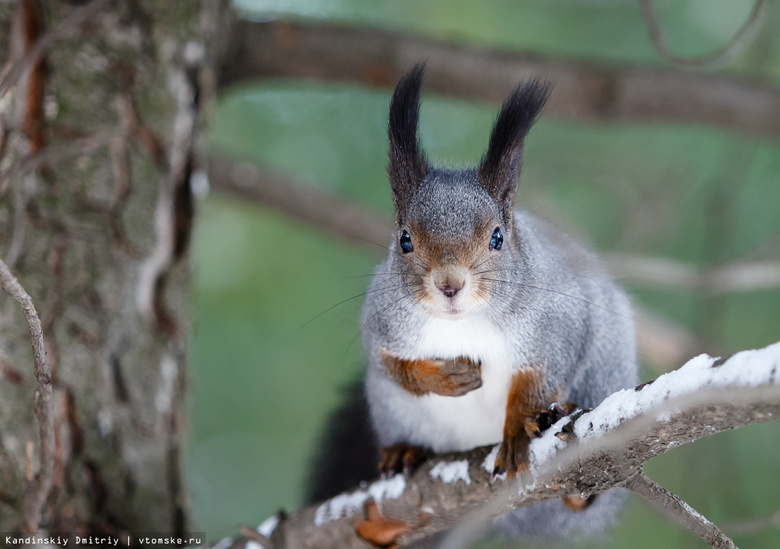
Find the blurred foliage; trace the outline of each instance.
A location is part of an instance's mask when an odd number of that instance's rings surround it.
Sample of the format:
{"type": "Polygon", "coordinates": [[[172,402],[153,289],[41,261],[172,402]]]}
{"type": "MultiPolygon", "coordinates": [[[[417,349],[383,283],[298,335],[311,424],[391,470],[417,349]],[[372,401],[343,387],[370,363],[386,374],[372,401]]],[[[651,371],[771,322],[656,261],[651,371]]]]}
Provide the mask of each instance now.
{"type": "MultiPolygon", "coordinates": [[[[265,208],[213,195],[201,204],[193,256],[195,278],[192,353],[194,363],[189,464],[195,530],[207,531],[209,539],[234,532],[236,523],[257,524],[281,506],[292,510],[300,504],[307,468],[329,410],[339,403],[339,388],[363,369],[359,319],[362,292],[383,250],[353,247],[265,208]]],[[[518,206],[548,218],[598,251],[663,256],[706,267],[739,260],[776,259],[780,245],[780,145],[701,127],[653,124],[588,126],[542,119],[529,136],[518,206]]],[[[209,146],[257,161],[389,215],[391,206],[386,177],[386,116],[389,94],[346,86],[266,80],[225,93],[210,125],[209,146]]],[[[660,64],[635,2],[628,0],[491,0],[485,1],[243,0],[237,4],[249,17],[309,18],[394,29],[460,42],[624,63],[660,64]]],[[[647,473],[717,523],[768,515],[780,507],[780,425],[768,424],[745,428],[674,450],[647,463],[647,473]]],[[[766,345],[780,338],[780,290],[716,297],[624,281],[634,300],[681,324],[718,348],[735,350],[766,345]]],[[[497,107],[429,96],[424,97],[421,119],[422,142],[435,162],[457,165],[476,162],[484,150],[497,107]]],[[[655,3],[671,48],[680,55],[703,54],[724,44],[749,13],[752,0],[669,0],[655,3]]],[[[612,547],[704,547],[705,543],[634,499],[613,536],[612,547]]],[[[771,4],[758,37],[726,72],[780,82],[779,13],[771,4]]],[[[780,546],[780,532],[770,530],[734,539],[743,548],[780,546]]],[[[657,377],[658,371],[646,370],[644,378],[657,377]]]]}

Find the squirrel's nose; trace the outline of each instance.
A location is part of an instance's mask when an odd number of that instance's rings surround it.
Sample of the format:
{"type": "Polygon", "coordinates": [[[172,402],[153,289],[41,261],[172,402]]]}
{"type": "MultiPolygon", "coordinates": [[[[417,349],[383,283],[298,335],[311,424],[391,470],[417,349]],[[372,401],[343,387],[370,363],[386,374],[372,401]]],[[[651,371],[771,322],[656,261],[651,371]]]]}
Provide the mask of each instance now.
{"type": "Polygon", "coordinates": [[[447,269],[437,269],[432,272],[432,284],[447,298],[454,298],[462,289],[466,287],[468,279],[468,273],[461,269],[453,268],[447,269]]]}
{"type": "Polygon", "coordinates": [[[462,289],[463,285],[454,285],[446,284],[438,287],[439,289],[446,297],[451,298],[453,297],[462,289]]]}

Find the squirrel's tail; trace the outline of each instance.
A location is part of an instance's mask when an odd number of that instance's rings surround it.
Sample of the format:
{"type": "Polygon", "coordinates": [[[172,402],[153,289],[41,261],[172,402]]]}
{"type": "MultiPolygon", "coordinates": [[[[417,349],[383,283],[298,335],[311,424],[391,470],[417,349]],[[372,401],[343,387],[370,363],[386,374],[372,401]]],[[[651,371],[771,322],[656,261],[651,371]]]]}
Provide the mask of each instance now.
{"type": "Polygon", "coordinates": [[[323,501],[341,493],[357,487],[361,481],[369,481],[378,475],[379,452],[375,435],[371,426],[368,407],[365,397],[363,383],[359,381],[351,384],[345,388],[342,404],[329,417],[316,449],[307,485],[306,502],[310,504],[323,501]]]}

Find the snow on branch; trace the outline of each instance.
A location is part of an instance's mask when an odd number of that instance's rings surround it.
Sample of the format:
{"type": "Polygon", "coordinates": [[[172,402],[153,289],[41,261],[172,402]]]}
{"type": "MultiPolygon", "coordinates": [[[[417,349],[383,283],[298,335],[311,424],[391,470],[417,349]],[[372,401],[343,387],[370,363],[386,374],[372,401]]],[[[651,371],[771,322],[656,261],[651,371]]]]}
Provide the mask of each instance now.
{"type": "MultiPolygon", "coordinates": [[[[780,414],[780,387],[776,379],[780,364],[780,346],[779,342],[763,349],[740,352],[726,359],[700,355],[678,369],[643,385],[614,393],[593,410],[575,413],[562,419],[531,444],[530,471],[513,483],[490,478],[496,446],[479,448],[464,453],[441,455],[429,460],[408,478],[399,476],[370,483],[357,490],[337,496],[325,502],[264,523],[252,540],[245,538],[219,543],[221,548],[251,544],[275,548],[366,548],[355,532],[355,522],[362,519],[367,502],[376,501],[384,516],[406,526],[397,540],[400,546],[458,525],[453,536],[464,542],[488,520],[515,508],[550,499],[571,495],[589,496],[617,486],[631,487],[644,462],[673,448],[719,432],[774,419],[780,414]]],[[[680,501],[680,507],[696,513],[680,501]]]]}

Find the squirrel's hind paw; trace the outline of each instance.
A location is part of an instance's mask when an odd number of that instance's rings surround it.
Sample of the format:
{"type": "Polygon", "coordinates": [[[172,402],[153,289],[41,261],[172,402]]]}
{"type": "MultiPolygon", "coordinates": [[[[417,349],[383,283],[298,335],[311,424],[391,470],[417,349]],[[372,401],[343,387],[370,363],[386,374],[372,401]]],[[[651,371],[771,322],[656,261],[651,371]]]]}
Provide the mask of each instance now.
{"type": "Polygon", "coordinates": [[[537,427],[537,437],[562,418],[571,414],[580,407],[575,403],[571,402],[565,403],[553,402],[546,408],[540,411],[533,421],[537,427]]]}
{"type": "Polygon", "coordinates": [[[524,417],[517,415],[508,417],[509,421],[505,428],[504,438],[498,452],[493,473],[493,478],[506,472],[509,479],[522,474],[527,468],[529,457],[528,447],[531,439],[541,437],[543,433],[561,418],[569,415],[577,409],[578,405],[574,403],[564,403],[554,402],[534,415],[524,417]]]}
{"type": "Polygon", "coordinates": [[[509,480],[524,473],[527,468],[528,460],[528,447],[530,440],[529,436],[524,430],[514,435],[505,437],[500,446],[495,462],[495,467],[493,473],[494,478],[502,474],[506,473],[509,480]]]}
{"type": "Polygon", "coordinates": [[[430,456],[430,452],[422,447],[404,444],[398,444],[382,448],[379,466],[379,472],[383,478],[387,478],[397,473],[410,474],[424,461],[430,456]]]}

